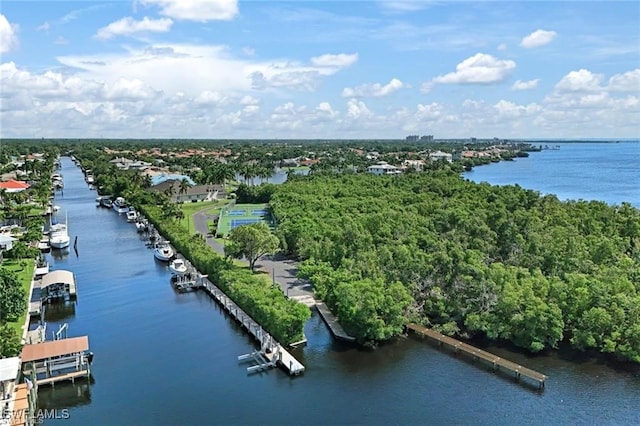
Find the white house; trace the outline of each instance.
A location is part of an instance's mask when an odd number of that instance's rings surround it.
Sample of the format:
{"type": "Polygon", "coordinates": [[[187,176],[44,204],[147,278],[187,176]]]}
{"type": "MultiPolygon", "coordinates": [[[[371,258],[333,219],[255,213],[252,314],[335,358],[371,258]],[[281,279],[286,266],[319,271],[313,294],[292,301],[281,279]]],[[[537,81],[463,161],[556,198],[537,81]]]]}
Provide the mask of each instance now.
{"type": "Polygon", "coordinates": [[[377,164],[368,167],[368,172],[377,175],[393,175],[402,173],[402,171],[397,167],[389,164],[385,162],[382,162],[377,164]]]}
{"type": "Polygon", "coordinates": [[[14,241],[17,239],[4,234],[0,234],[0,250],[7,251],[12,249],[14,241]]]}
{"type": "Polygon", "coordinates": [[[424,160],[410,160],[406,159],[408,160],[404,160],[403,165],[407,168],[412,168],[416,170],[417,171],[422,171],[424,167],[424,160]]]}
{"type": "Polygon", "coordinates": [[[440,151],[436,151],[434,152],[429,154],[429,158],[431,161],[435,161],[444,160],[450,163],[452,162],[452,154],[440,151]]]}

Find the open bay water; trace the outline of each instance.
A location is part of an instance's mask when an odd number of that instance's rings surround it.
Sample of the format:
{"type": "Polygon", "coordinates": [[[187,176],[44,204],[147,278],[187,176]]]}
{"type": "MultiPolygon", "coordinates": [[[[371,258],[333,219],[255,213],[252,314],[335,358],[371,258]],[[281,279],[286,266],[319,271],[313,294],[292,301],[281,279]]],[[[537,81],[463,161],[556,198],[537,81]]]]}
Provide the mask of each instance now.
{"type": "Polygon", "coordinates": [[[39,388],[40,408],[69,408],[69,419],[46,420],[45,424],[78,425],[457,425],[569,424],[628,425],[640,424],[640,377],[597,360],[567,361],[556,354],[532,357],[502,348],[488,348],[499,355],[549,375],[544,391],[520,384],[507,377],[439,349],[421,338],[401,338],[374,351],[360,350],[335,342],[315,312],[305,329],[309,345],[293,352],[307,369],[303,376],[291,378],[278,369],[247,376],[246,365],[237,362],[237,356],[255,350],[253,341],[204,293],[176,294],[170,285],[167,266],[157,262],[135,231],[135,227],[113,211],[95,207],[96,193],[89,190],[79,169],[67,158],[62,159],[65,193],[54,202],[67,212],[71,237],[78,237],[78,256],[71,248],[67,254],[54,253],[49,256],[53,269],[69,269],[77,275],[78,299],[74,309],[57,309],[54,316],[47,319],[48,335],[66,321],[69,325],[69,336],[89,335],[90,349],[95,353],[91,379],[39,388]]]}
{"type": "MultiPolygon", "coordinates": [[[[524,188],[538,191],[542,194],[554,194],[561,200],[596,200],[618,205],[623,202],[627,202],[640,209],[640,141],[628,142],[590,143],[542,143],[543,145],[560,146],[558,150],[545,150],[530,153],[529,157],[474,167],[472,171],[464,173],[463,176],[475,182],[486,182],[496,185],[512,185],[517,184],[524,188]]],[[[536,146],[541,143],[531,143],[536,146]]]]}

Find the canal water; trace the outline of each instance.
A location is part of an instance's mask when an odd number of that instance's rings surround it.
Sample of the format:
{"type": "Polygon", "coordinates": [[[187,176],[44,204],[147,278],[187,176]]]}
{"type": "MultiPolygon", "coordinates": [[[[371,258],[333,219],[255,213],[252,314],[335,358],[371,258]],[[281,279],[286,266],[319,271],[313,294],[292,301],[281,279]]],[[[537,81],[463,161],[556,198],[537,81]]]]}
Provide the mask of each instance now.
{"type": "Polygon", "coordinates": [[[70,234],[77,239],[77,250],[49,255],[53,269],[69,269],[77,275],[78,301],[73,307],[48,311],[47,324],[49,337],[62,323],[69,323],[69,336],[89,335],[90,346],[95,355],[91,380],[39,389],[40,408],[69,408],[69,419],[47,420],[45,424],[80,425],[171,425],[192,424],[215,425],[243,425],[260,424],[297,425],[364,424],[368,425],[479,424],[638,424],[640,420],[640,379],[631,372],[617,369],[599,361],[585,360],[570,362],[557,355],[530,357],[500,348],[488,349],[550,376],[543,392],[453,356],[418,338],[403,338],[370,352],[335,343],[316,313],[305,327],[308,346],[294,353],[308,369],[301,377],[291,378],[279,369],[248,376],[244,365],[237,363],[237,356],[254,350],[253,341],[204,293],[176,294],[169,284],[169,272],[164,264],[158,263],[130,223],[113,211],[95,207],[96,193],[89,190],[80,171],[68,158],[63,158],[64,195],[59,194],[54,202],[67,212],[70,234]]]}

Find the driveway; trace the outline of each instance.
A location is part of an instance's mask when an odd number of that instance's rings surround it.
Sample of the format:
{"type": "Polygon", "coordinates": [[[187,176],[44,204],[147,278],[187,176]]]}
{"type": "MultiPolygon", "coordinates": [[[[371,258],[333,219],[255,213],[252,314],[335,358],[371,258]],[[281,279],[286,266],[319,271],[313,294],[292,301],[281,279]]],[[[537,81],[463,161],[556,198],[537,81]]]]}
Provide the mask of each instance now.
{"type": "MultiPolygon", "coordinates": [[[[298,270],[297,263],[293,260],[281,254],[277,254],[272,256],[264,256],[256,262],[255,269],[268,273],[271,278],[280,285],[283,292],[289,297],[297,300],[308,305],[315,304],[311,285],[305,280],[298,279],[296,276],[298,270]]],[[[216,252],[224,256],[224,246],[214,240],[213,236],[209,233],[208,222],[213,219],[213,215],[208,215],[203,211],[194,213],[193,217],[194,225],[197,232],[205,237],[207,244],[213,248],[216,252]]]]}

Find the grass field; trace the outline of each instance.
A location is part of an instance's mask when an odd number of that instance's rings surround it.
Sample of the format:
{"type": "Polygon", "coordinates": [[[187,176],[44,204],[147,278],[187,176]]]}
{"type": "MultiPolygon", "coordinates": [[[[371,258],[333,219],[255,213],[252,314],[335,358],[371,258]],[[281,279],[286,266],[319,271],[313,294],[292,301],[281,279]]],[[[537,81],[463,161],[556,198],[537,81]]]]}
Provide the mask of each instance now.
{"type": "Polygon", "coordinates": [[[221,199],[223,200],[207,201],[192,203],[187,203],[179,204],[179,207],[184,214],[184,218],[180,222],[181,226],[186,230],[188,230],[190,235],[195,234],[195,228],[192,215],[203,210],[208,214],[217,214],[222,206],[224,206],[229,200],[221,199]]]}
{"type": "Polygon", "coordinates": [[[25,298],[27,302],[27,308],[22,316],[19,317],[16,321],[7,323],[16,330],[19,336],[22,336],[22,327],[25,323],[28,312],[28,305],[30,298],[30,288],[35,266],[35,260],[31,259],[16,260],[14,259],[7,259],[2,262],[1,268],[12,271],[16,274],[17,278],[25,292],[25,298]]]}
{"type": "Polygon", "coordinates": [[[256,222],[264,222],[271,226],[271,218],[268,212],[268,204],[237,204],[234,206],[224,208],[220,217],[217,229],[217,235],[224,237],[235,227],[245,224],[256,222]]]}

